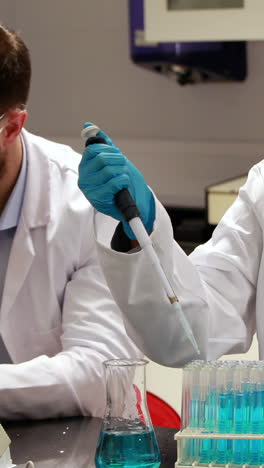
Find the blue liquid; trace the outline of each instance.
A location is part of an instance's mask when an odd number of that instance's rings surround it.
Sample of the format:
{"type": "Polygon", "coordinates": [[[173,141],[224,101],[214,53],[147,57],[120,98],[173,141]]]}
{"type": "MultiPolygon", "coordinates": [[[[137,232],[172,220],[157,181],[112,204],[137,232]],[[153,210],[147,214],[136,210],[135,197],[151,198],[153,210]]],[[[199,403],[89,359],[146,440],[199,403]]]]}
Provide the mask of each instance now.
{"type": "Polygon", "coordinates": [[[260,413],[260,433],[263,434],[264,432],[264,392],[263,387],[260,391],[260,407],[259,405],[260,413]]]}
{"type": "Polygon", "coordinates": [[[259,391],[252,391],[250,395],[250,417],[251,433],[256,434],[260,433],[262,413],[261,402],[260,398],[261,394],[259,391]]]}
{"type": "Polygon", "coordinates": [[[210,431],[213,432],[215,431],[216,413],[216,404],[217,406],[216,399],[216,391],[215,387],[211,387],[208,394],[206,398],[205,409],[205,423],[204,427],[210,431]]]}
{"type": "MultiPolygon", "coordinates": [[[[199,414],[201,410],[201,403],[198,398],[198,394],[194,394],[196,395],[193,395],[193,399],[190,400],[190,428],[195,429],[199,428],[199,414]]],[[[196,439],[189,439],[187,443],[187,456],[190,461],[194,461],[197,459],[199,447],[199,441],[196,439]]]]}
{"type": "MultiPolygon", "coordinates": [[[[233,417],[233,396],[231,391],[219,393],[218,398],[218,429],[217,427],[219,433],[231,433],[232,429],[233,417]]],[[[232,444],[232,440],[228,439],[220,439],[216,441],[216,463],[221,464],[225,464],[230,462],[231,458],[232,444]]]]}
{"type": "Polygon", "coordinates": [[[231,433],[232,431],[233,417],[233,396],[231,391],[228,392],[219,394],[218,411],[218,432],[225,433],[231,433]]]}
{"type": "MultiPolygon", "coordinates": [[[[204,428],[206,433],[214,432],[215,426],[216,395],[215,388],[211,386],[205,399],[204,405],[204,409],[203,414],[200,414],[200,421],[199,426],[204,428]]],[[[196,460],[203,464],[209,463],[214,461],[215,453],[215,441],[211,439],[199,439],[199,452],[197,455],[196,460]]]]}
{"type": "Polygon", "coordinates": [[[193,461],[197,461],[198,454],[199,440],[195,439],[187,438],[181,440],[181,457],[179,461],[179,465],[192,465],[193,461]]]}
{"type": "Polygon", "coordinates": [[[190,401],[190,427],[195,429],[199,428],[199,415],[200,403],[198,399],[194,399],[190,401]]]}
{"type": "MultiPolygon", "coordinates": [[[[243,391],[241,392],[239,391],[235,393],[234,400],[234,431],[236,434],[243,433],[247,433],[249,428],[249,392],[243,391]]],[[[232,457],[232,462],[235,464],[241,464],[248,463],[250,457],[249,454],[249,440],[239,440],[233,440],[232,457]]]]}
{"type": "Polygon", "coordinates": [[[210,439],[200,439],[199,450],[199,456],[198,458],[199,462],[205,464],[205,463],[209,463],[214,461],[214,440],[210,439]]]}
{"type": "Polygon", "coordinates": [[[97,448],[95,459],[96,468],[105,468],[109,467],[122,468],[158,468],[161,462],[160,455],[155,435],[153,431],[148,431],[144,432],[131,433],[121,432],[101,432],[97,448]]]}
{"type": "MultiPolygon", "coordinates": [[[[253,390],[250,395],[250,420],[251,428],[250,432],[254,434],[262,434],[263,428],[263,390],[253,390]]],[[[249,458],[249,463],[252,465],[260,465],[264,463],[264,440],[251,440],[249,450],[250,457],[249,458]]]]}
{"type": "Polygon", "coordinates": [[[192,463],[192,462],[196,461],[199,453],[199,440],[197,439],[188,439],[187,444],[186,456],[188,461],[192,463]]]}
{"type": "MultiPolygon", "coordinates": [[[[199,453],[194,453],[194,457],[195,457],[194,461],[199,461],[202,463],[207,463],[211,461],[211,457],[212,441],[208,439],[195,440],[196,444],[196,448],[194,445],[194,450],[199,453]]],[[[210,405],[208,402],[208,394],[206,400],[199,400],[199,414],[198,427],[204,428],[206,433],[208,432],[207,430],[208,416],[208,412],[210,405]]]]}

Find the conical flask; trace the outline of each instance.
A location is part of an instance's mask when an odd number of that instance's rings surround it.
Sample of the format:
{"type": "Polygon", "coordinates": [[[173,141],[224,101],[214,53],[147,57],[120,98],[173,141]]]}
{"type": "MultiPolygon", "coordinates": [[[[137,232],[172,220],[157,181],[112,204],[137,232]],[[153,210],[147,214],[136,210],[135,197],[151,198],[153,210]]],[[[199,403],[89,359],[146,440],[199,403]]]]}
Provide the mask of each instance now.
{"type": "Polygon", "coordinates": [[[158,468],[160,465],[160,453],[150,417],[146,401],[146,364],[149,362],[145,360],[115,359],[104,362],[107,391],[107,405],[98,442],[95,459],[96,468],[116,467],[114,468],[158,468]]]}

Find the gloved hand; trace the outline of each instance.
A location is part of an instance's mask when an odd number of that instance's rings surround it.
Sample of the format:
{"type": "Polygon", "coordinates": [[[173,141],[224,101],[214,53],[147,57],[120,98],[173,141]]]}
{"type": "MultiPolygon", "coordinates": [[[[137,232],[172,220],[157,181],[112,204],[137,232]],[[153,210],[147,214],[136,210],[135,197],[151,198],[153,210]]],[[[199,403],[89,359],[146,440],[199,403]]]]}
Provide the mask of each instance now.
{"type": "MultiPolygon", "coordinates": [[[[153,195],[140,172],[122,153],[112,142],[108,137],[101,129],[96,135],[105,139],[106,144],[92,144],[86,147],[83,153],[79,168],[79,174],[78,185],[85,196],[97,210],[118,220],[122,221],[124,230],[127,236],[131,239],[136,239],[128,223],[124,221],[121,213],[115,204],[114,195],[123,188],[127,188],[137,205],[141,219],[148,233],[152,233],[155,216],[155,203],[153,195]]],[[[83,127],[94,125],[90,123],[86,123],[83,127]]]]}

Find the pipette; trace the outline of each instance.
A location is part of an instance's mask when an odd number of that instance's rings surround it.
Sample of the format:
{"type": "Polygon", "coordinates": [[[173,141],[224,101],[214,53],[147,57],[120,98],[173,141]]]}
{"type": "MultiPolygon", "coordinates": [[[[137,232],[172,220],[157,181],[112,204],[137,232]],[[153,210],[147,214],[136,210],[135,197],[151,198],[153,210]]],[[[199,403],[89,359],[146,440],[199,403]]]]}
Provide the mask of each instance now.
{"type": "MultiPolygon", "coordinates": [[[[178,298],[174,292],[172,287],[162,268],[157,254],[152,244],[151,239],[146,230],[141,220],[140,215],[135,202],[127,189],[121,189],[115,196],[115,201],[117,206],[121,212],[126,222],[128,222],[140,246],[144,251],[158,274],[168,298],[173,308],[177,313],[181,324],[196,353],[200,354],[198,346],[189,324],[184,314],[178,298]]],[[[82,138],[86,140],[85,146],[96,143],[107,144],[104,138],[96,136],[99,130],[98,126],[92,125],[83,129],[81,134],[82,138]]]]}

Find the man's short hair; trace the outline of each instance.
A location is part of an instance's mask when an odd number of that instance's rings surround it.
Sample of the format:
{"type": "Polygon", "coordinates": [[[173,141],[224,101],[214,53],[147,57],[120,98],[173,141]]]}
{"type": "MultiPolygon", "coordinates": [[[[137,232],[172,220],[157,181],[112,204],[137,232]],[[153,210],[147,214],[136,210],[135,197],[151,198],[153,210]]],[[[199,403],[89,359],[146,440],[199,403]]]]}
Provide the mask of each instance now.
{"type": "Polygon", "coordinates": [[[7,112],[10,109],[24,106],[27,101],[29,92],[31,76],[31,65],[29,51],[26,45],[17,33],[2,25],[0,25],[0,114],[7,112]]]}

